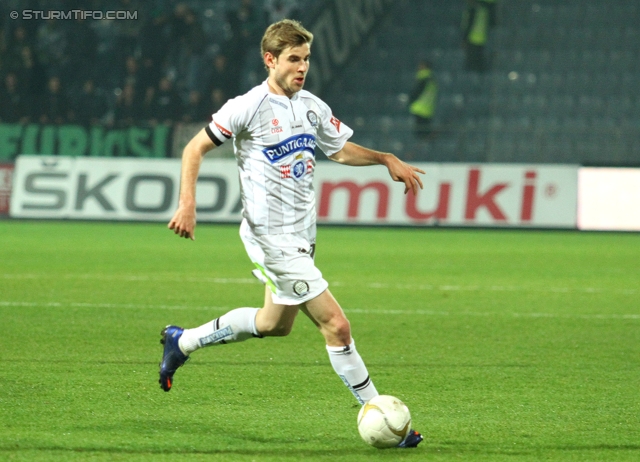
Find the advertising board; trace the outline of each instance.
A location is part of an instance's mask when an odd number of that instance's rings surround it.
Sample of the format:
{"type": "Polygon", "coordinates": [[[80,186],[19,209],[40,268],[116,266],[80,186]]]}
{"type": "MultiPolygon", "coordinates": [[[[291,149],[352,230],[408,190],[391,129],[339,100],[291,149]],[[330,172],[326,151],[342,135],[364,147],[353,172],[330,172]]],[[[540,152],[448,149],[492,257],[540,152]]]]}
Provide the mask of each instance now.
{"type": "Polygon", "coordinates": [[[580,168],[579,175],[578,204],[578,228],[584,230],[607,230],[640,231],[640,169],[634,168],[586,168],[580,168]]]}
{"type": "MultiPolygon", "coordinates": [[[[314,178],[319,223],[336,224],[446,226],[534,227],[576,228],[577,167],[552,165],[443,164],[421,163],[416,164],[427,172],[423,179],[425,187],[417,196],[404,194],[404,185],[392,181],[384,167],[350,167],[322,161],[315,169],[314,178]]],[[[171,218],[178,201],[180,174],[180,159],[97,158],[45,156],[20,156],[17,160],[10,216],[26,218],[58,218],[112,220],[165,221],[171,218]]],[[[236,162],[231,159],[213,159],[203,161],[197,187],[198,216],[199,222],[237,222],[241,220],[240,192],[236,162]]]]}

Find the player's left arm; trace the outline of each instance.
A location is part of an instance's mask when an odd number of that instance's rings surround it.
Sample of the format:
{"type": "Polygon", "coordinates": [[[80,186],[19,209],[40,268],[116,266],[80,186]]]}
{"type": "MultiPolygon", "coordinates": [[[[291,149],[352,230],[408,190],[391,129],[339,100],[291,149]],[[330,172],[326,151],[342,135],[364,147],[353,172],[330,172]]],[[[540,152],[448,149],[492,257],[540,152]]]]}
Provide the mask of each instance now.
{"type": "Polygon", "coordinates": [[[345,165],[358,166],[381,165],[386,166],[392,179],[405,184],[405,195],[411,189],[417,195],[418,188],[423,189],[423,183],[418,173],[422,174],[426,173],[421,169],[406,163],[399,159],[393,154],[376,151],[351,142],[346,142],[342,149],[328,158],[334,161],[345,165]]]}

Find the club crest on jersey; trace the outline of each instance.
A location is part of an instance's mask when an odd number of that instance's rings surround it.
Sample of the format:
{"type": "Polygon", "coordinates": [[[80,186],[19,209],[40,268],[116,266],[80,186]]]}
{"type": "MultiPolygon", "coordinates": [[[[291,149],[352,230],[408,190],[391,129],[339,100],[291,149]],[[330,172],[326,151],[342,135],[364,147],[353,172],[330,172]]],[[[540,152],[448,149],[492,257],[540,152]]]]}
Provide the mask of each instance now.
{"type": "Polygon", "coordinates": [[[314,111],[310,110],[309,110],[306,115],[312,127],[316,127],[318,124],[318,119],[317,115],[314,111]]]}
{"type": "Polygon", "coordinates": [[[300,134],[289,137],[277,144],[265,147],[262,151],[272,165],[281,159],[290,155],[303,151],[308,151],[315,157],[316,137],[309,134],[300,134]]]}
{"type": "Polygon", "coordinates": [[[291,170],[292,176],[295,180],[298,180],[304,176],[307,170],[306,167],[306,163],[302,160],[296,162],[291,166],[291,170]]]}
{"type": "Polygon", "coordinates": [[[290,165],[284,165],[280,166],[280,176],[284,179],[288,178],[292,178],[297,181],[303,178],[307,173],[311,173],[313,169],[313,161],[310,159],[305,160],[301,159],[290,165]]]}

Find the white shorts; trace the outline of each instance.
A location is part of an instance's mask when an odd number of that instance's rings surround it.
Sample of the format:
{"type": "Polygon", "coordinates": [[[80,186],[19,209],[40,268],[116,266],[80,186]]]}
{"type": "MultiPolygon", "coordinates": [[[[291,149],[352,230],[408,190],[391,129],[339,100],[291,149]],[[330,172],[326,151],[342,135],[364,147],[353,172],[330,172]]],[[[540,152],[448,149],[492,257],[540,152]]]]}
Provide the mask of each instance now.
{"type": "Polygon", "coordinates": [[[316,236],[316,228],[313,226],[304,231],[290,234],[264,235],[255,235],[244,219],[240,228],[240,235],[248,255],[262,276],[261,280],[271,288],[273,303],[287,305],[297,305],[315,298],[327,289],[328,283],[324,280],[320,271],[314,264],[314,256],[316,236]]]}

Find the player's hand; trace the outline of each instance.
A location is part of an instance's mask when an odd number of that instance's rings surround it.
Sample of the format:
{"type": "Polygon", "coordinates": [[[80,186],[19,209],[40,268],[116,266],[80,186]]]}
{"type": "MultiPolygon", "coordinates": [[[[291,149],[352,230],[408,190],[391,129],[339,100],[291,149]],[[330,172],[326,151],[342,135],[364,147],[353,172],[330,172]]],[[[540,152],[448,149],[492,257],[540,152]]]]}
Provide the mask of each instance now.
{"type": "Polygon", "coordinates": [[[404,193],[406,194],[411,190],[415,196],[418,192],[418,188],[423,189],[423,183],[418,173],[425,174],[423,170],[402,161],[393,155],[387,163],[387,167],[392,180],[405,183],[405,189],[404,193]]]}
{"type": "Polygon", "coordinates": [[[196,218],[195,207],[184,207],[180,206],[167,226],[169,229],[173,230],[175,234],[188,239],[195,240],[195,234],[196,218]]]}

